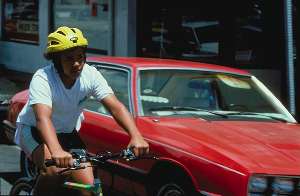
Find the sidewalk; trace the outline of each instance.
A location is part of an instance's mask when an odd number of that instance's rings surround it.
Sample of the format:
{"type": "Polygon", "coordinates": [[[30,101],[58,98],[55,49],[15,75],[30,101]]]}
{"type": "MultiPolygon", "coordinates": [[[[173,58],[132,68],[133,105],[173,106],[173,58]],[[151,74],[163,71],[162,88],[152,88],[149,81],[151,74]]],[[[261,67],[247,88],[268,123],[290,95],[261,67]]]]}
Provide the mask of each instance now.
{"type": "Polygon", "coordinates": [[[1,144],[0,147],[0,160],[1,158],[0,165],[0,195],[8,195],[12,185],[16,179],[20,177],[20,151],[19,147],[12,145],[7,145],[1,144]]]}

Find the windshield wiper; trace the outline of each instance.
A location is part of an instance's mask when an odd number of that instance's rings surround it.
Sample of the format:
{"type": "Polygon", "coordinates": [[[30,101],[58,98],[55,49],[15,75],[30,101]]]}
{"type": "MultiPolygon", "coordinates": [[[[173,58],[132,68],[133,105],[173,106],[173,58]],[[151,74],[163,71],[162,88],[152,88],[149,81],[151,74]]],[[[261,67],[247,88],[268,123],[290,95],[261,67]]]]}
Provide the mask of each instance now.
{"type": "Polygon", "coordinates": [[[260,113],[250,112],[233,112],[231,113],[226,113],[226,115],[242,115],[240,116],[245,115],[251,115],[255,116],[255,115],[257,116],[261,116],[273,119],[274,120],[276,120],[282,122],[289,122],[285,119],[281,118],[268,115],[260,113]]]}
{"type": "Polygon", "coordinates": [[[227,115],[212,111],[204,109],[196,108],[192,107],[176,106],[164,106],[162,107],[156,107],[148,109],[150,111],[164,111],[168,110],[175,111],[201,111],[216,115],[221,116],[223,118],[228,118],[228,116],[227,115]]]}

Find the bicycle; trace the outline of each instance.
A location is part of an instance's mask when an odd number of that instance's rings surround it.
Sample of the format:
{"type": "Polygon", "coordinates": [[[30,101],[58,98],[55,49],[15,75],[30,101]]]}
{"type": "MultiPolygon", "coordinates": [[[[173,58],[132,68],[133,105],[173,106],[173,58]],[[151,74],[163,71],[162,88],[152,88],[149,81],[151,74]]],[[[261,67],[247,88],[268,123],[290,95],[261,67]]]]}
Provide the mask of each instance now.
{"type": "MultiPolygon", "coordinates": [[[[91,167],[96,168],[102,164],[109,160],[123,159],[127,161],[131,161],[141,159],[158,159],[157,157],[150,155],[140,157],[136,157],[133,152],[129,149],[125,149],[120,152],[116,153],[112,153],[107,151],[102,153],[98,153],[95,155],[88,153],[85,150],[82,149],[71,152],[74,160],[74,163],[72,167],[64,169],[58,173],[62,174],[68,171],[75,170],[83,169],[87,167],[91,167]],[[91,165],[89,166],[81,166],[81,163],[85,163],[90,161],[91,165]]],[[[12,187],[10,191],[9,195],[13,196],[20,195],[32,195],[34,188],[38,175],[37,175],[32,178],[20,178],[12,187]]],[[[95,175],[95,177],[93,185],[65,181],[62,186],[69,191],[72,189],[91,191],[94,196],[103,196],[103,192],[100,179],[95,175]]],[[[55,166],[55,162],[52,160],[46,160],[45,164],[46,167],[55,166]]],[[[60,190],[55,190],[58,191],[60,190]]]]}

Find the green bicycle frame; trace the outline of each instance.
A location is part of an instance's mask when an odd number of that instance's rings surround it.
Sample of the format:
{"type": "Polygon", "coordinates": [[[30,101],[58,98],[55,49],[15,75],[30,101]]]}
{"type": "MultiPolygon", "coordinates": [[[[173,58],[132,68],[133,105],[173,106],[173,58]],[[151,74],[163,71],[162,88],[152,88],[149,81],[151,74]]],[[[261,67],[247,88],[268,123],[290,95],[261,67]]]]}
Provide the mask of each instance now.
{"type": "Polygon", "coordinates": [[[66,182],[64,183],[64,187],[80,190],[85,190],[91,192],[92,192],[96,195],[99,196],[103,196],[103,194],[100,180],[99,179],[95,179],[95,181],[93,185],[88,184],[84,184],[72,182],[66,182]]]}

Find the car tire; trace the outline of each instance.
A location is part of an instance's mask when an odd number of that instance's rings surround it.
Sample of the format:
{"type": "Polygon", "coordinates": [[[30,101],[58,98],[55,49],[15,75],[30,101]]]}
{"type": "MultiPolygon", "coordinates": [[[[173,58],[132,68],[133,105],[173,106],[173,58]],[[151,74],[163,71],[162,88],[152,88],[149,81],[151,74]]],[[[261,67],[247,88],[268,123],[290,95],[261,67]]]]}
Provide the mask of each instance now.
{"type": "Polygon", "coordinates": [[[159,196],[189,196],[193,195],[193,188],[189,182],[189,180],[186,181],[181,179],[177,179],[165,178],[151,185],[150,191],[149,192],[150,194],[148,195],[159,196]]]}
{"type": "Polygon", "coordinates": [[[181,186],[175,183],[169,182],[171,183],[167,183],[163,185],[158,188],[155,194],[157,196],[183,196],[187,195],[181,186]]]}
{"type": "Polygon", "coordinates": [[[24,177],[34,178],[38,173],[38,171],[36,167],[32,161],[27,157],[23,151],[21,151],[20,156],[20,161],[21,175],[24,177]]]}

